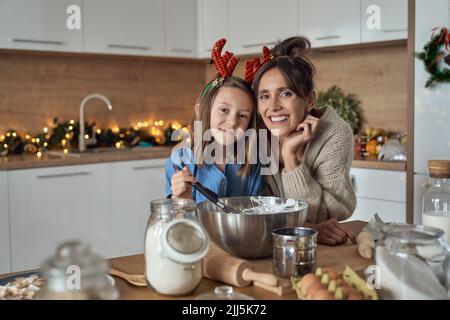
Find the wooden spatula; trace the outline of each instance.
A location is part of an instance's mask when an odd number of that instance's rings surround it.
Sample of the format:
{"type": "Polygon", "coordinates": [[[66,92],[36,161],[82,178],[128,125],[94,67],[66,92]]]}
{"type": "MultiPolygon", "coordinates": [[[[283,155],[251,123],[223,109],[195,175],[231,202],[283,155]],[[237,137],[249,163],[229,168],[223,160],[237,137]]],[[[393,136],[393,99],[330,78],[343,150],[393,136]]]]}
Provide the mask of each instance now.
{"type": "Polygon", "coordinates": [[[126,273],[112,268],[109,273],[110,275],[118,277],[123,279],[129,283],[135,286],[147,286],[147,283],[144,275],[134,274],[128,274],[126,273]]]}

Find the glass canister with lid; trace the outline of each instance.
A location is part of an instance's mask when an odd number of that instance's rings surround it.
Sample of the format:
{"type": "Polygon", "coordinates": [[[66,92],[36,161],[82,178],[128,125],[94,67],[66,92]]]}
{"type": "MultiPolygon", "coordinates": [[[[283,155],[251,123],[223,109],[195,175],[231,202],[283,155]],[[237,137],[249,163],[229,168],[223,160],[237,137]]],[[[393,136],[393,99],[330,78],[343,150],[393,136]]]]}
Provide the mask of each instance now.
{"type": "Polygon", "coordinates": [[[185,199],[162,199],[151,202],[151,212],[145,238],[145,275],[148,283],[157,293],[168,295],[187,295],[196,289],[202,278],[202,260],[209,248],[209,238],[197,221],[195,211],[196,207],[194,201],[185,199]]]}
{"type": "Polygon", "coordinates": [[[443,232],[439,229],[420,225],[402,224],[390,224],[382,228],[383,238],[377,242],[375,260],[379,272],[380,296],[384,299],[406,299],[410,300],[439,299],[448,299],[449,281],[448,275],[449,269],[449,255],[442,238],[443,232]]]}
{"type": "Polygon", "coordinates": [[[119,296],[119,292],[114,286],[113,280],[108,276],[109,266],[105,260],[92,252],[88,243],[76,240],[70,240],[60,244],[57,249],[55,255],[45,260],[42,266],[42,275],[46,282],[45,286],[36,294],[35,298],[39,300],[106,300],[117,299],[119,296]]]}
{"type": "Polygon", "coordinates": [[[430,187],[424,194],[422,204],[422,224],[425,225],[438,228],[444,230],[444,239],[449,246],[450,244],[450,160],[430,160],[428,163],[430,178],[430,187]]]}

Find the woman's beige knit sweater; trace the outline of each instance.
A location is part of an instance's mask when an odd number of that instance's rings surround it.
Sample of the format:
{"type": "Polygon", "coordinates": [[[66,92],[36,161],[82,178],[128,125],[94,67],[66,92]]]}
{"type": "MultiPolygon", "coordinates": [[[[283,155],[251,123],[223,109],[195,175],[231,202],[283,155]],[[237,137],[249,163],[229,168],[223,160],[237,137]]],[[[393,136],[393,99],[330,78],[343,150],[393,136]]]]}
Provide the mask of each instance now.
{"type": "Polygon", "coordinates": [[[290,172],[283,171],[271,176],[265,176],[263,194],[297,199],[307,202],[309,206],[307,222],[318,223],[332,218],[343,220],[351,216],[355,208],[356,200],[349,173],[353,157],[353,135],[350,127],[333,109],[328,107],[320,119],[314,139],[308,143],[302,162],[297,168],[290,172]]]}

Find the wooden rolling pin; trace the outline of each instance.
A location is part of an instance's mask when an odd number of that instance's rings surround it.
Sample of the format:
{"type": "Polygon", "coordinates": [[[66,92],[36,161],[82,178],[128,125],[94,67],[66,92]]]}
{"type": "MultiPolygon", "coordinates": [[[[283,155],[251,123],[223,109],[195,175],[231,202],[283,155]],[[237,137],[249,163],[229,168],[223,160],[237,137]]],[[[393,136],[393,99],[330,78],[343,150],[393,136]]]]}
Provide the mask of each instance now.
{"type": "Polygon", "coordinates": [[[211,246],[209,251],[203,260],[203,274],[205,277],[239,287],[249,286],[254,281],[270,286],[277,286],[278,280],[274,274],[257,272],[253,271],[251,265],[248,261],[234,257],[222,251],[215,246],[211,246]]]}

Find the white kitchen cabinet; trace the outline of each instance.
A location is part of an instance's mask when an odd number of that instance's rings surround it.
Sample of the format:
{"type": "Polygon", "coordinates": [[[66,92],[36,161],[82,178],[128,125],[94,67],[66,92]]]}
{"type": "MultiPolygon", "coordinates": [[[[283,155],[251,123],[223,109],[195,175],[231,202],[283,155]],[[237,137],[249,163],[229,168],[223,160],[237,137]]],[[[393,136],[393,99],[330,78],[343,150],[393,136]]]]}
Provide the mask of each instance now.
{"type": "Polygon", "coordinates": [[[119,256],[143,253],[145,232],[150,213],[150,201],[157,199],[164,198],[165,182],[165,165],[166,159],[153,159],[149,160],[130,161],[110,163],[110,172],[109,177],[110,188],[111,228],[112,234],[111,243],[113,248],[112,255],[119,256]]]}
{"type": "Polygon", "coordinates": [[[81,9],[82,0],[0,0],[0,48],[33,50],[52,51],[64,51],[79,52],[83,51],[83,38],[82,29],[72,29],[67,28],[66,22],[72,14],[66,12],[67,8],[72,5],[76,5],[81,9]]]}
{"type": "Polygon", "coordinates": [[[299,6],[298,10],[299,18],[299,24],[298,33],[305,36],[310,39],[313,48],[331,46],[353,44],[360,42],[360,0],[348,0],[344,1],[338,0],[299,0],[299,6]]]}
{"type": "Polygon", "coordinates": [[[198,9],[199,35],[199,58],[210,58],[213,45],[216,41],[222,38],[229,40],[228,33],[228,1],[224,0],[200,0],[198,9]]]}
{"type": "Polygon", "coordinates": [[[196,35],[197,31],[196,22],[196,0],[165,0],[166,7],[165,8],[166,13],[165,17],[166,43],[166,56],[179,57],[196,57],[197,52],[196,49],[196,35]]]}
{"type": "Polygon", "coordinates": [[[86,52],[116,54],[155,56],[162,56],[164,53],[164,0],[84,0],[84,40],[86,52]]]}
{"type": "Polygon", "coordinates": [[[7,171],[0,171],[0,273],[7,273],[11,272],[10,242],[9,217],[9,209],[8,188],[8,184],[7,171]]]}
{"type": "Polygon", "coordinates": [[[268,0],[248,0],[244,1],[236,0],[228,0],[228,14],[229,20],[228,24],[229,46],[230,50],[236,54],[247,54],[262,53],[262,46],[273,46],[278,41],[297,34],[298,28],[298,4],[297,0],[270,1],[268,0]]]}
{"type": "Polygon", "coordinates": [[[369,221],[376,212],[381,218],[387,222],[406,222],[406,172],[385,170],[371,169],[352,168],[350,173],[357,198],[357,205],[355,211],[349,220],[362,220],[369,221]]]}
{"type": "Polygon", "coordinates": [[[407,39],[408,11],[408,0],[361,0],[361,43],[402,39],[407,39]],[[379,30],[376,25],[377,24],[371,25],[373,19],[380,19],[379,30]]]}
{"type": "Polygon", "coordinates": [[[110,256],[110,227],[108,193],[108,164],[93,164],[91,165],[82,165],[8,171],[8,176],[10,203],[11,237],[11,249],[12,271],[24,270],[38,267],[43,260],[54,253],[56,246],[63,241],[71,239],[81,239],[89,242],[94,252],[105,257],[110,256]]]}

